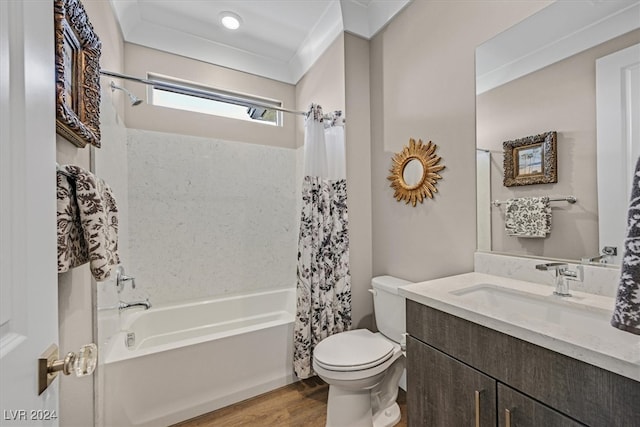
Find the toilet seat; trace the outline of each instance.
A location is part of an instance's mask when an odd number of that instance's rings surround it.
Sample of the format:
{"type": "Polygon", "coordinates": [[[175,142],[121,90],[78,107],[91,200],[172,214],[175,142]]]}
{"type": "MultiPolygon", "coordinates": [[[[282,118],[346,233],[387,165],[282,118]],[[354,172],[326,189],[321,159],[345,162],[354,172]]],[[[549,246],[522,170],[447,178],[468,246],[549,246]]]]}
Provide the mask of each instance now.
{"type": "Polygon", "coordinates": [[[314,351],[314,361],[320,367],[329,371],[346,372],[366,370],[381,365],[394,355],[395,347],[391,342],[381,336],[366,329],[358,329],[337,334],[326,338],[317,345],[314,351]]]}

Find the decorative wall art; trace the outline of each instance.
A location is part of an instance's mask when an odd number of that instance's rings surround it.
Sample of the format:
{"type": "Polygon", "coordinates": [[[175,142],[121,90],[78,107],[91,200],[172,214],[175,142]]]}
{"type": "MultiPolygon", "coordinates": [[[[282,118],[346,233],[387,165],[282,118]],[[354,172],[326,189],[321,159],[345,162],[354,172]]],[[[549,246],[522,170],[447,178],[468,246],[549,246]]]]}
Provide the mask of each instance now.
{"type": "Polygon", "coordinates": [[[438,164],[442,158],[434,154],[438,146],[430,141],[425,145],[420,139],[417,143],[412,137],[408,145],[404,147],[402,151],[394,155],[392,162],[391,174],[387,179],[391,181],[390,185],[395,191],[394,196],[398,201],[405,200],[406,205],[410,203],[415,207],[418,201],[422,203],[425,197],[433,198],[433,194],[438,191],[436,187],[437,181],[443,178],[437,173],[446,167],[438,164]]]}
{"type": "Polygon", "coordinates": [[[90,144],[100,148],[100,125],[99,121],[100,91],[100,66],[101,42],[95,33],[82,4],[77,0],[54,0],[55,55],[56,83],[56,132],[80,148],[90,144]]]}
{"type": "Polygon", "coordinates": [[[557,183],[557,133],[553,131],[548,132],[511,141],[507,141],[503,142],[504,154],[504,187],[538,184],[557,183]]]}

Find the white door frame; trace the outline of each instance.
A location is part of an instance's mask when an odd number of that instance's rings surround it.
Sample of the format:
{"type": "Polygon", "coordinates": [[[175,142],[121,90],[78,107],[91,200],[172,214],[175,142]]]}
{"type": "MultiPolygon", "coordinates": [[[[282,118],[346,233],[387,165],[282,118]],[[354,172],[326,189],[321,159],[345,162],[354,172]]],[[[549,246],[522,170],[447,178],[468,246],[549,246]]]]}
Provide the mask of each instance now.
{"type": "Polygon", "coordinates": [[[0,288],[2,301],[0,307],[0,425],[58,425],[58,379],[42,395],[37,394],[37,359],[47,347],[58,340],[56,244],[55,115],[53,3],[49,0],[1,0],[0,5],[0,177],[0,288]]]}
{"type": "Polygon", "coordinates": [[[597,145],[597,152],[599,224],[599,242],[601,250],[604,246],[617,246],[617,255],[612,261],[617,264],[621,262],[627,223],[627,213],[635,163],[640,153],[640,43],[596,60],[597,145]]]}

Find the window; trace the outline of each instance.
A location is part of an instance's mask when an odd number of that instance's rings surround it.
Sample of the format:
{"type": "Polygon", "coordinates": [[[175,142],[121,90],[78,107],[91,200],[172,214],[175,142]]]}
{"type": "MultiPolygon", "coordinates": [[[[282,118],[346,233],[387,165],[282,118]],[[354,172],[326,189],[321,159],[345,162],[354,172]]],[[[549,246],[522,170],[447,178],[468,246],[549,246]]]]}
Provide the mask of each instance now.
{"type": "Polygon", "coordinates": [[[281,107],[281,102],[224,91],[208,87],[155,75],[149,75],[149,79],[167,84],[167,87],[159,85],[150,85],[150,101],[152,105],[178,109],[254,122],[275,126],[282,126],[282,112],[268,108],[268,106],[281,107]],[[253,105],[255,102],[262,106],[253,105]]]}

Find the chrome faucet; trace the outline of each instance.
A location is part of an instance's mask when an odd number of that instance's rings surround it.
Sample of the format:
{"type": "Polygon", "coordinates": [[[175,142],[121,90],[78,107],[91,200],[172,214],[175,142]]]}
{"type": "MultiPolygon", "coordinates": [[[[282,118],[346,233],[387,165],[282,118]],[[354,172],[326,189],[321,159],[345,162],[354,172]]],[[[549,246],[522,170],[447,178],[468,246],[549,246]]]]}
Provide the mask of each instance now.
{"type": "Polygon", "coordinates": [[[596,263],[607,263],[607,262],[610,257],[610,255],[603,254],[595,257],[587,258],[581,258],[581,263],[583,264],[596,263]]]}
{"type": "Polygon", "coordinates": [[[568,269],[568,264],[564,263],[548,263],[544,264],[535,265],[537,270],[547,271],[554,270],[555,272],[555,289],[554,294],[559,296],[566,297],[570,296],[568,281],[583,281],[583,268],[581,265],[577,267],[576,271],[572,271],[568,269]]]}
{"type": "Polygon", "coordinates": [[[582,264],[598,263],[605,264],[610,261],[612,256],[617,256],[617,247],[606,246],[602,248],[601,255],[595,257],[589,258],[582,258],[581,261],[582,264]]]}
{"type": "Polygon", "coordinates": [[[149,300],[148,298],[142,301],[137,301],[131,302],[129,303],[120,301],[118,304],[118,310],[121,311],[132,308],[138,307],[142,307],[146,310],[150,309],[152,305],[149,300]]]}
{"type": "Polygon", "coordinates": [[[127,281],[131,281],[132,289],[135,289],[136,286],[134,277],[125,275],[124,267],[120,264],[116,269],[116,288],[118,293],[121,293],[123,290],[127,281]]]}

